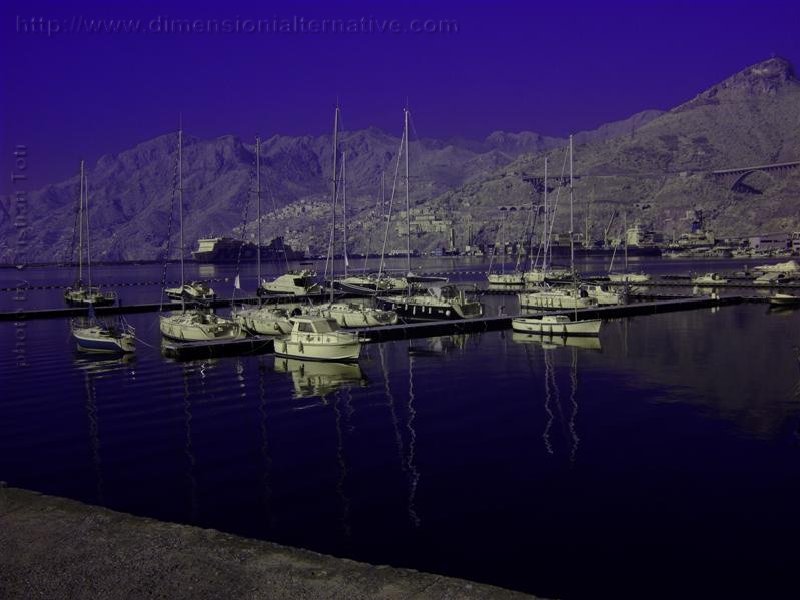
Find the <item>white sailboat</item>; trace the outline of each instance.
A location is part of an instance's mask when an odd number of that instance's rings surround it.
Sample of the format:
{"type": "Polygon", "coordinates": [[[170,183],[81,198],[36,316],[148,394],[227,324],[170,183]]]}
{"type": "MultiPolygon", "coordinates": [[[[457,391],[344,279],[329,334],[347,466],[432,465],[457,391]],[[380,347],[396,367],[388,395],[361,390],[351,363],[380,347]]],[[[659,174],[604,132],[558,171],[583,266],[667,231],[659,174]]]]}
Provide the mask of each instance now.
{"type": "Polygon", "coordinates": [[[626,237],[624,241],[624,273],[612,273],[613,267],[614,257],[616,253],[616,246],[612,255],[611,263],[609,267],[609,281],[616,283],[635,283],[640,284],[649,282],[651,278],[650,275],[643,272],[635,273],[630,273],[628,265],[628,243],[627,234],[628,230],[627,223],[627,212],[624,217],[623,227],[626,237]]]}
{"type": "Polygon", "coordinates": [[[398,317],[397,312],[367,306],[351,302],[334,302],[334,289],[341,286],[341,280],[337,280],[334,275],[335,266],[334,259],[334,251],[336,226],[336,208],[340,181],[343,213],[342,230],[342,237],[344,264],[344,281],[348,279],[347,215],[346,194],[346,154],[342,152],[341,174],[337,173],[338,143],[338,137],[340,110],[338,104],[335,110],[333,141],[332,216],[332,224],[329,248],[331,271],[330,301],[327,305],[315,308],[310,312],[335,320],[341,327],[370,327],[397,323],[398,317]]]}
{"type": "MultiPolygon", "coordinates": [[[[285,335],[291,332],[292,327],[287,310],[270,306],[262,306],[259,293],[258,307],[246,308],[241,308],[232,312],[232,320],[250,333],[264,335],[285,335]]],[[[257,247],[261,248],[261,196],[260,173],[260,137],[256,136],[256,175],[257,229],[257,247]]],[[[257,266],[257,281],[260,286],[262,281],[261,264],[261,252],[256,252],[257,266]]]]}
{"type": "MultiPolygon", "coordinates": [[[[578,286],[577,279],[574,279],[572,288],[544,289],[538,292],[519,294],[520,308],[559,309],[571,309],[575,311],[574,320],[565,315],[546,315],[526,317],[519,317],[512,319],[512,330],[528,333],[570,335],[598,335],[602,324],[600,319],[578,320],[577,309],[590,307],[597,304],[597,299],[589,296],[587,290],[578,286]]],[[[569,188],[570,192],[570,270],[575,278],[574,257],[573,187],[573,139],[570,135],[569,146],[570,170],[569,188]]]]}
{"type": "MultiPolygon", "coordinates": [[[[570,265],[569,273],[573,276],[573,286],[551,287],[546,284],[531,292],[521,292],[518,297],[520,308],[553,309],[557,310],[587,308],[597,304],[597,300],[589,295],[587,290],[578,286],[577,282],[574,278],[574,250],[573,219],[573,171],[572,136],[570,136],[569,152],[570,166],[570,265]]],[[[547,261],[549,241],[551,231],[547,231],[548,225],[555,216],[548,218],[547,195],[547,159],[545,159],[545,177],[544,181],[545,207],[545,218],[546,236],[544,240],[544,255],[541,274],[543,279],[547,273],[547,261]]]]}
{"type": "Polygon", "coordinates": [[[512,319],[512,327],[513,331],[538,334],[567,336],[590,335],[598,335],[601,327],[602,322],[598,319],[586,320],[572,320],[569,316],[563,315],[544,315],[537,318],[518,318],[512,319]]]}
{"type": "MultiPolygon", "coordinates": [[[[109,304],[97,299],[107,297],[97,289],[91,286],[91,270],[88,193],[88,184],[84,169],[84,162],[81,160],[81,199],[79,211],[79,225],[83,231],[85,218],[88,287],[82,287],[83,293],[81,297],[84,304],[89,309],[88,318],[74,318],[70,324],[71,334],[76,343],[77,349],[86,352],[109,353],[127,353],[135,351],[135,330],[120,317],[115,323],[95,318],[94,307],[98,305],[109,304]]],[[[80,234],[79,255],[83,256],[83,233],[80,234]]],[[[82,264],[82,257],[78,264],[82,264]]]]}
{"type": "Polygon", "coordinates": [[[545,156],[544,167],[544,182],[543,199],[544,213],[542,233],[542,241],[540,245],[540,249],[542,256],[542,263],[541,267],[537,267],[538,259],[538,254],[535,262],[530,266],[529,270],[523,273],[523,280],[525,284],[543,284],[547,281],[558,281],[568,279],[573,275],[570,270],[559,268],[553,268],[552,265],[548,265],[548,257],[551,252],[549,243],[552,225],[548,219],[548,158],[545,156]]]}
{"type": "MultiPolygon", "coordinates": [[[[220,339],[234,339],[244,336],[240,326],[232,321],[218,316],[209,309],[186,309],[185,304],[186,296],[179,294],[183,305],[181,312],[160,315],[159,322],[160,331],[164,337],[180,341],[206,341],[220,339]]],[[[180,241],[180,290],[185,289],[184,263],[183,215],[182,158],[182,126],[178,133],[178,189],[180,241]]]]}
{"type": "MultiPolygon", "coordinates": [[[[480,317],[483,313],[483,305],[479,302],[468,299],[464,290],[454,285],[443,285],[442,278],[428,278],[413,275],[411,268],[411,250],[410,246],[411,230],[410,226],[409,165],[409,110],[405,107],[403,137],[401,143],[401,152],[405,146],[405,185],[406,207],[407,262],[408,274],[405,279],[410,283],[415,280],[420,281],[429,281],[437,283],[428,290],[413,292],[410,284],[405,294],[386,295],[377,297],[376,303],[379,308],[395,311],[399,316],[407,320],[449,320],[480,317]]],[[[400,158],[400,153],[398,153],[398,166],[400,158]]]]}
{"type": "Polygon", "coordinates": [[[78,275],[76,283],[65,290],[64,297],[66,303],[70,306],[76,307],[107,306],[113,305],[118,298],[113,291],[103,291],[98,287],[92,285],[92,277],[90,247],[88,201],[88,186],[84,168],[84,161],[81,161],[80,166],[79,202],[77,223],[79,240],[78,247],[78,275]],[[84,285],[83,278],[83,259],[84,245],[86,249],[86,260],[88,281],[84,285]]]}
{"type": "Polygon", "coordinates": [[[492,267],[492,263],[496,254],[496,245],[490,261],[489,272],[486,277],[490,285],[501,285],[505,286],[514,285],[524,285],[524,274],[515,269],[515,271],[510,273],[505,273],[506,241],[506,233],[507,213],[506,211],[501,228],[502,232],[501,239],[501,254],[502,260],[500,273],[494,273],[491,271],[492,267]]]}

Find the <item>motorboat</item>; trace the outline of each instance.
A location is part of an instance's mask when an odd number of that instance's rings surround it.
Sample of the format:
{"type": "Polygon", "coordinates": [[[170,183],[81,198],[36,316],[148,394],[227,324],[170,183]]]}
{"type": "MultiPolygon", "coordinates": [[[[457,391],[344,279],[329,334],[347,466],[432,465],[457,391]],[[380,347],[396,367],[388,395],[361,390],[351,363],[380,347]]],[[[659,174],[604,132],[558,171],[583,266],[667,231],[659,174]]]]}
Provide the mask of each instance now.
{"type": "Polygon", "coordinates": [[[300,315],[290,319],[293,325],[290,335],[274,340],[274,353],[278,356],[308,360],[343,361],[357,360],[360,354],[361,342],[357,333],[341,331],[338,324],[334,319],[312,315],[300,315]]]}
{"type": "Polygon", "coordinates": [[[590,297],[595,299],[598,306],[611,306],[620,305],[625,303],[625,293],[610,290],[607,286],[593,284],[591,285],[584,285],[583,287],[587,292],[590,297]]]}
{"type": "Polygon", "coordinates": [[[770,305],[777,306],[800,306],[800,296],[795,295],[786,293],[780,293],[780,292],[772,295],[769,299],[770,305]]]}
{"type": "Polygon", "coordinates": [[[536,317],[518,317],[512,319],[512,331],[537,334],[570,336],[583,335],[598,335],[602,324],[601,319],[581,320],[573,320],[565,315],[544,315],[536,317]]]}
{"type": "Polygon", "coordinates": [[[794,260],[790,260],[785,262],[772,265],[763,265],[752,268],[753,270],[765,273],[800,273],[800,265],[794,260]]]}
{"type": "Polygon", "coordinates": [[[319,294],[323,292],[322,288],[315,280],[316,273],[308,269],[303,269],[299,270],[292,270],[275,278],[273,281],[262,281],[257,291],[258,295],[267,294],[279,294],[301,296],[319,294]]]}
{"type": "Polygon", "coordinates": [[[173,288],[165,288],[164,292],[167,297],[177,300],[196,301],[202,302],[216,299],[216,294],[212,288],[205,282],[199,281],[191,281],[173,288]]]}
{"type": "Polygon", "coordinates": [[[717,273],[706,273],[706,274],[694,277],[691,280],[692,284],[699,285],[713,285],[724,284],[728,283],[728,280],[717,273]]]}

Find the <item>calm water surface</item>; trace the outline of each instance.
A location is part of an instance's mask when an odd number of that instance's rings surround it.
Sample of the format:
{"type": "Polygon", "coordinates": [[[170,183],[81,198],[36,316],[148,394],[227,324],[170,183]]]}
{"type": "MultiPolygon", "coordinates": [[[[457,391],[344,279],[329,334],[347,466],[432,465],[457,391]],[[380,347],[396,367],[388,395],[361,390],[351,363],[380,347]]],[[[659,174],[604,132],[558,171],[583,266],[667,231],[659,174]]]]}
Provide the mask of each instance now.
{"type": "MultiPolygon", "coordinates": [[[[66,320],[28,321],[23,342],[28,368],[15,368],[13,323],[0,323],[0,477],[11,485],[74,498],[128,512],[209,527],[362,560],[464,577],[551,597],[796,597],[796,566],[800,560],[800,369],[795,348],[800,344],[800,311],[770,311],[764,304],[632,318],[605,323],[599,340],[560,341],[502,332],[368,345],[358,365],[330,365],[279,360],[270,355],[177,363],[161,357],[156,313],[129,316],[141,341],[135,356],[120,361],[85,357],[74,351],[66,320]]],[[[125,268],[114,281],[159,279],[160,267],[125,268]]],[[[151,301],[158,287],[138,286],[124,292],[126,301],[151,301]]],[[[42,291],[35,301],[57,307],[59,291],[42,291]]],[[[50,269],[41,272],[43,282],[72,275],[50,269]]]]}

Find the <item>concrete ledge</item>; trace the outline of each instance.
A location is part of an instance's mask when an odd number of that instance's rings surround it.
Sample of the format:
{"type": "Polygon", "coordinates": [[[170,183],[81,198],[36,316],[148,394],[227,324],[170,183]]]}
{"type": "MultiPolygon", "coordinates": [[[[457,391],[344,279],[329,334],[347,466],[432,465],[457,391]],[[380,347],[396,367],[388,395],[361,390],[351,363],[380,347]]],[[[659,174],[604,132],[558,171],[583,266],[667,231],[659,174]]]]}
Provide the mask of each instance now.
{"type": "Polygon", "coordinates": [[[457,579],[383,566],[375,566],[195,527],[162,522],[19,489],[0,487],[0,599],[161,598],[173,599],[242,598],[294,599],[299,598],[339,598],[348,600],[374,598],[482,598],[503,599],[532,598],[524,594],[457,579]]]}

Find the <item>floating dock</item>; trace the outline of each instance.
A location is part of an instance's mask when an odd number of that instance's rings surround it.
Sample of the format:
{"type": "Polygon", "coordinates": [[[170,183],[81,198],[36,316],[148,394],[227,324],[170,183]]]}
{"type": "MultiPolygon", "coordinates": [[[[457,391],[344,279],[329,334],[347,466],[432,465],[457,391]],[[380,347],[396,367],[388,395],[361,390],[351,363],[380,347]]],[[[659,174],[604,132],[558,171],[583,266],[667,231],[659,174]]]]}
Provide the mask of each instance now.
{"type": "MultiPolygon", "coordinates": [[[[84,316],[88,315],[88,308],[78,307],[65,307],[59,308],[20,310],[5,312],[0,312],[0,321],[11,321],[54,318],[68,318],[84,316]]],[[[129,305],[119,305],[98,307],[94,309],[97,316],[103,316],[165,311],[177,311],[182,309],[182,303],[174,301],[162,303],[153,303],[129,305]]],[[[254,296],[233,299],[218,299],[202,303],[185,303],[186,308],[202,306],[212,308],[226,308],[234,305],[257,305],[259,298],[254,296]]],[[[274,304],[302,304],[311,299],[319,299],[319,296],[270,295],[261,298],[263,305],[274,304]]]]}

